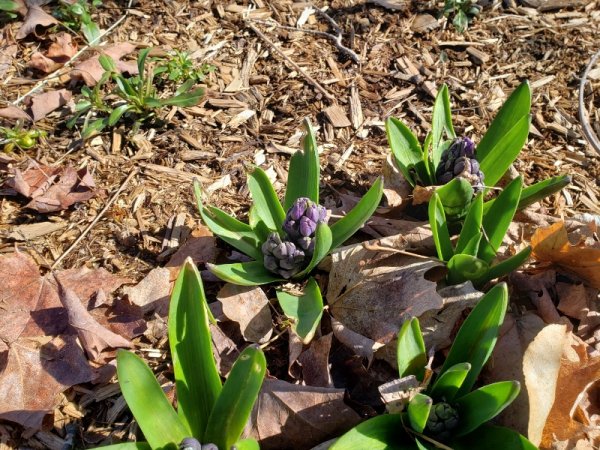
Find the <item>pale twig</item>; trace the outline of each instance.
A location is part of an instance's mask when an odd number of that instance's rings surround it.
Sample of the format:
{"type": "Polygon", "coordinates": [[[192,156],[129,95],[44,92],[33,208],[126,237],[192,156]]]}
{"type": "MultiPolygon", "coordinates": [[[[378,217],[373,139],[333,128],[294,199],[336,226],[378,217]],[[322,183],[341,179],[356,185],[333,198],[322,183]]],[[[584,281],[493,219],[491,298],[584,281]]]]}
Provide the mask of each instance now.
{"type": "Polygon", "coordinates": [[[269,40],[267,36],[258,29],[251,23],[248,21],[246,21],[247,26],[265,42],[269,46],[275,51],[289,64],[296,70],[308,81],[320,92],[328,99],[333,101],[336,98],[326,90],[313,78],[307,73],[296,63],[292,60],[271,41],[269,40]]]}
{"type": "Polygon", "coordinates": [[[591,146],[600,154],[600,140],[591,127],[589,123],[589,117],[585,107],[584,96],[585,87],[590,70],[596,63],[600,55],[600,50],[594,54],[587,66],[580,81],[579,92],[579,117],[582,127],[584,135],[591,146]]]}
{"type": "Polygon", "coordinates": [[[51,267],[52,270],[56,268],[61,261],[71,252],[72,252],[94,226],[103,216],[110,207],[116,200],[123,191],[132,178],[138,173],[138,169],[136,168],[129,173],[129,174],[120,186],[118,190],[116,191],[103,208],[94,219],[83,231],[73,243],[68,247],[66,251],[61,254],[59,258],[55,261],[51,267]]]}
{"type": "MultiPolygon", "coordinates": [[[[331,41],[337,49],[358,64],[360,60],[359,56],[351,49],[345,46],[341,42],[342,38],[342,34],[335,35],[325,32],[314,30],[292,27],[280,24],[273,19],[268,20],[254,19],[253,22],[260,23],[282,29],[311,34],[324,37],[331,41]]],[[[319,12],[321,10],[315,9],[319,12]]]]}
{"type": "Polygon", "coordinates": [[[380,251],[394,253],[401,254],[422,259],[429,259],[427,260],[433,259],[430,257],[398,249],[391,247],[387,247],[377,244],[370,244],[367,242],[363,242],[362,246],[367,250],[376,251],[380,251]]]}
{"type": "Polygon", "coordinates": [[[70,69],[71,67],[79,57],[79,56],[98,43],[121,23],[123,22],[129,13],[133,0],[129,0],[128,4],[126,8],[125,14],[121,17],[105,31],[100,35],[82,48],[76,54],[72,56],[70,60],[61,67],[52,73],[48,75],[27,92],[16,99],[12,104],[12,105],[16,106],[22,102],[25,98],[38,91],[52,80],[69,72],[64,69],[70,69]]]}

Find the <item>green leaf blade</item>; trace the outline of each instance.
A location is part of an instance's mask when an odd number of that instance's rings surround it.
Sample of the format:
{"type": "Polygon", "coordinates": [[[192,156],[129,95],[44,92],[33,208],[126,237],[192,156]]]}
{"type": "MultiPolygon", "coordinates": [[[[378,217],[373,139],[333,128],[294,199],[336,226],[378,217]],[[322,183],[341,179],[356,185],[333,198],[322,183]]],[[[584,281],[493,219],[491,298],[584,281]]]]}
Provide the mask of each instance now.
{"type": "Polygon", "coordinates": [[[252,346],[246,348],[237,359],[234,364],[219,396],[212,410],[207,426],[204,441],[214,443],[221,449],[229,449],[239,439],[258,396],[266,371],[266,359],[261,349],[252,346]]]}
{"type": "Polygon", "coordinates": [[[471,312],[459,330],[453,344],[440,372],[440,376],[451,367],[461,363],[470,363],[471,369],[456,396],[459,397],[470,391],[483,367],[491,354],[496,342],[500,326],[504,319],[508,303],[508,291],[505,283],[499,283],[481,298],[479,302],[471,312]]]}
{"type": "Polygon", "coordinates": [[[474,285],[478,286],[482,286],[493,279],[502,277],[512,272],[522,265],[530,256],[532,248],[528,246],[518,253],[503,261],[492,266],[483,277],[474,281],[474,285]]]}
{"type": "Polygon", "coordinates": [[[449,261],[454,255],[454,250],[450,238],[446,217],[442,203],[437,193],[434,193],[429,202],[428,209],[429,220],[438,257],[441,261],[449,261]]]}
{"type": "Polygon", "coordinates": [[[403,323],[398,335],[397,353],[398,368],[400,379],[413,374],[419,381],[423,381],[425,372],[425,368],[427,364],[427,356],[424,341],[419,322],[417,318],[411,318],[403,323]]]}
{"type": "Polygon", "coordinates": [[[439,90],[434,103],[432,119],[432,157],[434,169],[437,169],[441,158],[444,147],[442,143],[445,132],[450,139],[454,139],[456,136],[452,123],[449,95],[447,86],[444,84],[439,90]]]}
{"type": "Polygon", "coordinates": [[[198,105],[204,96],[204,91],[201,87],[197,89],[190,92],[181,93],[173,97],[168,98],[160,100],[159,106],[175,106],[183,108],[198,105]]]}
{"type": "Polygon", "coordinates": [[[489,425],[484,425],[463,437],[453,440],[450,444],[454,450],[471,450],[484,446],[486,450],[538,450],[538,448],[526,438],[515,431],[504,427],[489,425]]]}
{"type": "Polygon", "coordinates": [[[489,263],[493,260],[500,246],[516,212],[519,202],[522,189],[522,177],[520,176],[509,183],[498,196],[492,205],[482,219],[482,226],[485,232],[487,239],[483,239],[480,244],[478,257],[489,263]]]}
{"type": "Polygon", "coordinates": [[[418,392],[409,403],[407,410],[408,419],[412,429],[418,433],[422,433],[427,423],[433,402],[429,396],[418,392]]]}
{"type": "Polygon", "coordinates": [[[256,213],[268,228],[281,234],[282,232],[282,227],[286,214],[282,206],[266,173],[261,169],[257,167],[248,175],[248,187],[252,196],[256,213]]]}
{"type": "Polygon", "coordinates": [[[305,287],[302,296],[295,296],[286,292],[278,290],[276,292],[279,303],[285,315],[289,318],[293,319],[292,329],[300,338],[304,344],[308,344],[313,338],[322,316],[323,310],[323,299],[317,282],[311,277],[305,287]]]}
{"type": "Polygon", "coordinates": [[[530,114],[531,102],[531,91],[529,83],[526,81],[521,84],[509,97],[503,105],[478,145],[476,151],[477,159],[481,162],[487,158],[490,153],[495,152],[499,142],[514,126],[530,114]]]}
{"type": "Polygon", "coordinates": [[[127,403],[145,437],[152,448],[162,448],[179,442],[190,435],[190,431],[180,419],[147,364],[139,357],[132,352],[121,350],[117,351],[117,373],[120,388],[127,403]]]}
{"type": "Polygon", "coordinates": [[[457,254],[461,253],[465,253],[465,249],[468,243],[476,236],[481,234],[483,215],[483,193],[479,193],[471,204],[464,221],[462,227],[456,246],[455,251],[457,254]]]}
{"type": "Polygon", "coordinates": [[[454,400],[458,392],[471,368],[470,363],[459,363],[449,368],[436,379],[429,393],[430,396],[435,399],[443,399],[445,402],[450,403],[454,400]]]}
{"type": "Polygon", "coordinates": [[[333,239],[331,246],[333,250],[338,247],[359,230],[375,211],[381,200],[383,193],[383,179],[379,177],[367,192],[349,213],[330,226],[333,239]]]}
{"type": "Polygon", "coordinates": [[[448,284],[458,284],[470,280],[476,280],[483,277],[488,273],[489,269],[488,263],[474,256],[466,254],[456,254],[447,263],[448,272],[447,279],[448,284]]]}
{"type": "Polygon", "coordinates": [[[484,386],[461,397],[456,400],[456,405],[460,418],[458,427],[454,430],[457,436],[462,436],[471,432],[495,417],[514,401],[520,390],[520,384],[516,381],[503,381],[484,386]]]}
{"type": "Polygon", "coordinates": [[[208,307],[200,275],[194,263],[188,258],[181,269],[171,295],[168,332],[177,390],[178,412],[181,419],[198,439],[202,440],[211,411],[221,391],[221,382],[212,351],[212,343],[209,326],[208,307]]]}
{"type": "Polygon", "coordinates": [[[303,280],[321,261],[329,252],[332,248],[332,240],[333,242],[332,232],[328,225],[324,223],[319,223],[315,235],[315,243],[311,260],[305,269],[291,278],[295,280],[303,280]]]}
{"type": "Polygon", "coordinates": [[[423,167],[423,151],[416,137],[405,124],[398,119],[390,117],[386,121],[386,132],[388,143],[394,156],[397,165],[400,171],[407,181],[414,187],[417,183],[411,173],[411,169],[417,170],[417,175],[425,175],[420,173],[418,169],[423,167]]]}
{"type": "Polygon", "coordinates": [[[343,435],[331,446],[329,450],[415,450],[415,445],[411,438],[403,431],[404,427],[400,414],[387,414],[374,417],[363,422],[343,435]]]}
{"type": "Polygon", "coordinates": [[[201,199],[202,197],[199,181],[194,180],[194,191],[199,211],[203,221],[214,234],[218,236],[226,242],[247,255],[261,262],[263,258],[260,240],[253,229],[248,225],[241,222],[219,209],[214,207],[204,207],[201,199]]]}
{"type": "Polygon", "coordinates": [[[315,132],[307,118],[304,122],[305,131],[305,135],[302,142],[302,151],[298,151],[293,154],[290,161],[287,184],[284,202],[284,207],[286,211],[291,207],[295,200],[302,197],[306,197],[318,204],[319,200],[319,193],[320,171],[318,151],[315,132]]]}
{"type": "Polygon", "coordinates": [[[265,268],[262,261],[252,261],[243,263],[223,264],[217,265],[211,264],[207,264],[207,268],[216,276],[225,281],[235,284],[245,286],[255,286],[259,285],[285,281],[283,278],[277,276],[265,268]]]}

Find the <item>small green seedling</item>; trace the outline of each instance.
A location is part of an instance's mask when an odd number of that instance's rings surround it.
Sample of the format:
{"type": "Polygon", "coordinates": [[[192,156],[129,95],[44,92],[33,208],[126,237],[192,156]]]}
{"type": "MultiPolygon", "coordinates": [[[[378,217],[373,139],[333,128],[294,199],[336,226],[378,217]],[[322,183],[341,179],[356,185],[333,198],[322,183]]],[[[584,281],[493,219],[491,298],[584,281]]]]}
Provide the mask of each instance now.
{"type": "Polygon", "coordinates": [[[522,178],[518,177],[506,186],[490,206],[484,211],[483,193],[478,194],[470,206],[461,227],[460,233],[456,245],[452,244],[445,212],[439,195],[435,192],[429,203],[429,220],[439,260],[446,262],[448,271],[446,281],[450,284],[458,284],[470,279],[475,286],[482,286],[493,279],[506,275],[516,269],[528,259],[532,248],[528,246],[518,253],[499,263],[493,264],[494,259],[518,207],[522,193],[522,178]]]}
{"type": "Polygon", "coordinates": [[[3,151],[7,153],[12,152],[15,148],[22,149],[29,149],[37,145],[39,139],[42,139],[46,137],[46,132],[38,129],[23,129],[22,124],[18,123],[17,125],[11,128],[3,127],[0,126],[0,144],[3,144],[3,151]]]}
{"type": "Polygon", "coordinates": [[[254,202],[249,215],[249,224],[242,223],[219,209],[202,204],[200,186],[195,182],[195,192],[202,219],[212,232],[229,244],[255,260],[250,262],[218,265],[208,265],[209,270],[222,279],[235,284],[248,286],[291,281],[298,282],[308,280],[300,296],[277,289],[277,296],[284,313],[294,321],[293,329],[305,343],[310,341],[322,316],[323,302],[319,286],[310,274],[328,253],[342,244],[362,226],[378,207],[382,194],[382,180],[378,179],[353,209],[345,216],[330,226],[327,225],[327,211],[319,203],[320,168],[315,134],[309,122],[305,121],[306,134],[303,141],[303,151],[296,152],[291,158],[284,201],[280,202],[266,173],[256,166],[248,176],[248,187],[254,202]]]}
{"type": "Polygon", "coordinates": [[[169,313],[168,333],[175,378],[178,406],[176,411],[167,398],[148,365],[139,357],[130,351],[120,350],[117,355],[117,374],[121,391],[147,442],[117,444],[101,448],[109,450],[150,449],[174,450],[187,447],[200,449],[200,443],[213,444],[220,450],[259,450],[258,443],[252,439],[239,440],[257,397],[266,372],[266,361],[261,349],[252,346],[245,349],[236,360],[224,384],[221,381],[212,351],[209,320],[213,320],[207,304],[200,275],[194,264],[189,258],[182,267],[172,292],[169,313]]]}
{"type": "Polygon", "coordinates": [[[175,82],[183,82],[189,80],[193,80],[197,83],[202,82],[205,78],[207,74],[215,70],[214,66],[207,64],[203,64],[199,67],[195,65],[188,53],[184,51],[175,50],[166,58],[160,58],[156,59],[157,66],[154,71],[154,75],[164,75],[168,81],[175,82]]]}
{"type": "Polygon", "coordinates": [[[452,23],[455,28],[459,33],[463,33],[467,29],[469,24],[472,22],[473,18],[479,14],[482,8],[480,4],[479,6],[477,0],[446,0],[445,3],[443,12],[444,16],[448,17],[453,14],[454,16],[452,23]]]}
{"type": "Polygon", "coordinates": [[[409,399],[401,412],[377,416],[362,423],[348,432],[333,444],[330,450],[381,450],[385,449],[416,450],[450,449],[459,450],[536,450],[535,446],[523,436],[508,428],[491,425],[487,423],[514,401],[520,390],[520,384],[515,381],[498,382],[472,390],[479,374],[491,354],[497,340],[499,329],[504,319],[508,301],[507,287],[503,282],[490,290],[471,312],[461,327],[446,359],[437,375],[433,376],[427,368],[427,355],[418,319],[414,317],[404,322],[398,334],[397,355],[400,378],[411,377],[421,385],[409,394],[409,399]]]}
{"type": "MultiPolygon", "coordinates": [[[[509,97],[496,116],[485,134],[477,146],[467,137],[457,137],[453,126],[447,86],[443,85],[439,90],[434,103],[431,131],[426,137],[422,147],[417,138],[403,122],[396,118],[391,117],[386,120],[387,138],[397,166],[404,177],[412,186],[443,186],[438,193],[449,219],[455,221],[463,218],[474,196],[480,192],[486,192],[498,183],[518,156],[528,136],[530,124],[531,91],[528,82],[523,82],[509,97]]],[[[565,175],[544,180],[522,190],[519,208],[523,208],[561,189],[570,183],[570,177],[565,175]]],[[[487,202],[484,208],[490,208],[487,202]]]]}
{"type": "Polygon", "coordinates": [[[5,18],[9,19],[13,19],[19,16],[17,13],[20,9],[22,5],[17,2],[13,0],[0,0],[0,20],[5,18]]]}
{"type": "Polygon", "coordinates": [[[172,97],[160,98],[154,82],[154,69],[146,65],[146,60],[151,49],[145,49],[140,52],[137,62],[139,73],[136,77],[127,78],[118,71],[115,63],[109,55],[101,55],[99,61],[105,71],[97,85],[92,89],[82,87],[82,99],[77,103],[75,116],[67,123],[67,127],[73,127],[80,117],[86,116],[82,131],[82,138],[86,139],[102,131],[107,127],[112,127],[121,121],[126,120],[133,122],[131,134],[136,134],[142,124],[155,118],[157,110],[165,106],[189,107],[199,103],[204,93],[203,88],[192,89],[196,82],[190,79],[181,84],[172,97]],[[114,95],[119,99],[110,105],[102,94],[102,88],[110,79],[115,83],[114,95]]]}
{"type": "Polygon", "coordinates": [[[54,16],[63,23],[64,26],[74,31],[81,31],[88,43],[97,43],[102,34],[97,24],[92,19],[92,9],[102,5],[102,0],[92,0],[91,4],[85,0],[78,0],[73,3],[62,0],[59,5],[54,11],[54,16]]]}

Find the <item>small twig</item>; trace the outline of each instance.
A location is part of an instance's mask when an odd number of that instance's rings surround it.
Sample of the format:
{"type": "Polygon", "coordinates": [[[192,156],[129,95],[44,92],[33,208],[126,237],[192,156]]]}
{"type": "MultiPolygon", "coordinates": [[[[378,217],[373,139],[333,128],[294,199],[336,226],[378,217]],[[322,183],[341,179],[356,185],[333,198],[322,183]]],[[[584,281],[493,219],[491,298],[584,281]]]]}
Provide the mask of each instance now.
{"type": "Polygon", "coordinates": [[[330,16],[323,10],[317,7],[312,6],[317,14],[327,21],[336,33],[341,36],[342,32],[342,30],[335,20],[330,16]]]}
{"type": "Polygon", "coordinates": [[[268,45],[274,50],[282,57],[296,70],[303,76],[320,92],[328,99],[333,101],[336,98],[326,90],[313,78],[307,73],[296,63],[292,60],[283,52],[259,30],[250,22],[246,21],[247,26],[253,31],[268,45]]]}
{"type": "Polygon", "coordinates": [[[338,50],[346,55],[356,63],[359,64],[360,60],[359,56],[351,49],[345,46],[341,43],[342,35],[340,34],[336,36],[329,33],[320,31],[305,29],[282,25],[272,19],[268,20],[254,19],[253,22],[273,26],[278,28],[320,36],[324,37],[331,41],[338,50]]]}
{"type": "Polygon", "coordinates": [[[69,61],[52,73],[48,75],[27,92],[16,99],[11,105],[16,106],[22,102],[25,98],[38,91],[52,80],[67,73],[64,69],[70,69],[79,56],[98,43],[122,22],[123,22],[129,13],[133,0],[129,0],[126,10],[124,15],[113,24],[103,33],[86,45],[75,54],[71,58],[69,61]]]}
{"type": "Polygon", "coordinates": [[[600,50],[594,54],[587,66],[580,81],[579,92],[579,117],[582,127],[584,135],[591,146],[600,154],[600,140],[591,127],[589,121],[589,116],[585,107],[584,96],[585,87],[590,70],[596,63],[600,55],[600,50]]]}
{"type": "Polygon", "coordinates": [[[69,253],[73,251],[94,226],[102,217],[118,197],[132,178],[138,173],[138,169],[136,167],[126,178],[123,182],[118,189],[109,200],[104,207],[100,212],[94,219],[83,231],[75,241],[68,247],[66,251],[62,253],[58,259],[51,265],[51,270],[55,269],[58,265],[69,253]]]}
{"type": "Polygon", "coordinates": [[[394,253],[401,254],[422,259],[426,259],[431,260],[432,258],[430,257],[402,250],[391,247],[387,247],[376,244],[370,244],[367,242],[363,242],[362,246],[367,250],[376,251],[380,251],[394,253]]]}

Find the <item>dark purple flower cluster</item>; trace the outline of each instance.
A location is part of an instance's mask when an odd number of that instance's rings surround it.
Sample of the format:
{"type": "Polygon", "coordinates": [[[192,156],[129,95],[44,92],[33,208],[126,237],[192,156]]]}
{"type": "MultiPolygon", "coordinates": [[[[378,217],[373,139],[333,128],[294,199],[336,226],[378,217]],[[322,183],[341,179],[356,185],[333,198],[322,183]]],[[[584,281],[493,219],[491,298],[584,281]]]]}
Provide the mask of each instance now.
{"type": "Polygon", "coordinates": [[[264,266],[270,271],[280,275],[287,280],[302,270],[305,259],[305,253],[300,249],[298,249],[294,243],[288,240],[282,240],[278,233],[272,232],[262,246],[262,252],[264,256],[264,266]]]}
{"type": "Polygon", "coordinates": [[[470,182],[476,192],[481,192],[484,188],[484,175],[480,168],[479,163],[475,157],[475,145],[468,137],[455,139],[447,150],[443,153],[436,171],[436,178],[439,184],[445,184],[458,177],[463,178],[470,182]]]}

